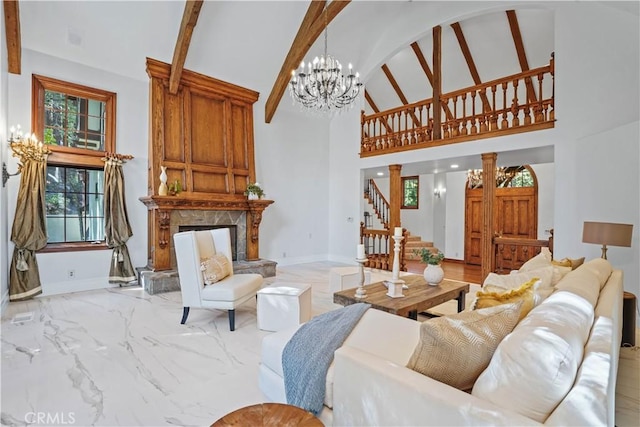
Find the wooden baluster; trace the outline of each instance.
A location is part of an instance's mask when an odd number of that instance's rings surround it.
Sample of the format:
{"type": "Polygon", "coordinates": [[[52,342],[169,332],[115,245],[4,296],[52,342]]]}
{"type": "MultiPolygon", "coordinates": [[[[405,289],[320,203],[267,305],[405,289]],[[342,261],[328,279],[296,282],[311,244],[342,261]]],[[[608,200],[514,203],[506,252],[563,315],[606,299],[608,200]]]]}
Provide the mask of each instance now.
{"type": "Polygon", "coordinates": [[[468,118],[467,120],[466,109],[466,105],[467,93],[464,93],[462,96],[463,116],[461,134],[463,135],[467,135],[468,133],[467,126],[468,118]]]}
{"type": "Polygon", "coordinates": [[[507,82],[503,82],[502,84],[503,94],[503,103],[502,116],[502,120],[500,128],[503,129],[508,129],[509,127],[509,123],[507,117],[508,112],[508,108],[506,103],[507,97],[506,93],[507,91],[507,82]]]}
{"type": "Polygon", "coordinates": [[[476,115],[476,99],[477,91],[475,90],[471,93],[472,101],[472,119],[471,134],[474,135],[478,133],[478,119],[476,115]]]}
{"type": "Polygon", "coordinates": [[[453,99],[453,104],[454,110],[453,114],[454,118],[453,125],[452,136],[455,137],[459,136],[459,123],[457,113],[457,105],[458,97],[456,94],[453,99]]]}
{"type": "Polygon", "coordinates": [[[427,122],[426,120],[427,126],[425,132],[425,136],[427,141],[431,141],[432,140],[433,130],[432,132],[433,126],[433,121],[430,116],[430,105],[426,106],[427,113],[426,111],[426,116],[427,122]]]}
{"type": "MultiPolygon", "coordinates": [[[[535,123],[539,123],[544,121],[543,110],[543,99],[541,95],[537,104],[537,107],[534,109],[535,113],[535,123]]],[[[542,80],[543,76],[541,72],[537,75],[539,86],[539,92],[542,96],[542,80]]]]}
{"type": "Polygon", "coordinates": [[[423,130],[424,128],[422,124],[424,123],[423,116],[424,105],[420,105],[416,108],[418,108],[418,117],[420,121],[420,126],[416,131],[416,135],[415,143],[419,143],[424,141],[424,137],[423,130]]]}
{"type": "Polygon", "coordinates": [[[497,86],[493,84],[491,88],[492,92],[492,110],[491,115],[490,128],[492,131],[498,129],[497,124],[498,118],[497,120],[496,98],[496,94],[497,86]]]}
{"type": "MultiPolygon", "coordinates": [[[[513,97],[511,109],[513,117],[512,122],[512,127],[518,127],[520,124],[519,117],[518,94],[518,90],[519,80],[515,79],[512,83],[514,88],[514,97],[513,97]]],[[[525,123],[527,119],[525,115],[525,123]]]]}
{"type": "Polygon", "coordinates": [[[400,113],[404,115],[404,132],[402,136],[401,143],[402,146],[407,145],[407,141],[408,123],[408,118],[409,114],[408,109],[404,110],[400,113]]]}

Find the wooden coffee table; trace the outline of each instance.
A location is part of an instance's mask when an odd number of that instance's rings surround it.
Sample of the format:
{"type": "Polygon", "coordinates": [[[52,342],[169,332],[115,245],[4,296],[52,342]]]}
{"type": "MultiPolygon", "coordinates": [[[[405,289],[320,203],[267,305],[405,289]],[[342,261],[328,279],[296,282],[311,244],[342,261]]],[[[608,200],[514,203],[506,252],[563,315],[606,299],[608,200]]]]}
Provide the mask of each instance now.
{"type": "Polygon", "coordinates": [[[416,320],[418,313],[453,299],[457,299],[457,308],[459,313],[465,309],[465,297],[470,288],[469,284],[445,279],[437,286],[428,285],[422,275],[408,275],[400,277],[408,285],[408,289],[403,289],[404,297],[392,298],[386,295],[387,289],[383,282],[379,282],[364,286],[367,296],[363,299],[355,298],[356,288],[349,289],[334,293],[333,302],[344,306],[362,302],[371,304],[373,308],[416,320]]]}
{"type": "Polygon", "coordinates": [[[241,408],[224,416],[212,424],[211,427],[253,426],[251,427],[267,426],[290,427],[323,427],[323,423],[311,413],[295,406],[277,403],[262,403],[241,408]]]}

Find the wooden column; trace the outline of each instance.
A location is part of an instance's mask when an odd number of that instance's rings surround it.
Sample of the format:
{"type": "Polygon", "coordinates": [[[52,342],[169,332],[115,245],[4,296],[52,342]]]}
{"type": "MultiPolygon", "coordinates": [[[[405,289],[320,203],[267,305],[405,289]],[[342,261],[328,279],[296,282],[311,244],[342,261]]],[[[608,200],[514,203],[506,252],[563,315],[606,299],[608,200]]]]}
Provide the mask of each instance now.
{"type": "Polygon", "coordinates": [[[442,109],[440,99],[442,91],[442,80],[441,57],[441,27],[436,25],[433,29],[433,98],[433,140],[441,139],[442,109]]]}
{"type": "Polygon", "coordinates": [[[494,224],[494,205],[496,189],[496,167],[497,153],[483,153],[482,157],[483,171],[482,175],[483,189],[483,217],[482,221],[483,225],[482,231],[481,260],[481,273],[483,282],[489,273],[495,270],[495,262],[493,246],[494,224]]]}
{"type": "MultiPolygon", "coordinates": [[[[400,213],[402,201],[402,184],[401,173],[402,165],[395,164],[397,165],[389,165],[389,174],[390,178],[389,187],[389,236],[393,235],[395,227],[401,227],[401,217],[400,213]]],[[[389,261],[390,265],[393,265],[394,252],[393,251],[393,239],[389,237],[389,243],[390,247],[389,252],[389,261]]]]}
{"type": "Polygon", "coordinates": [[[249,208],[247,212],[246,223],[247,234],[246,238],[247,242],[246,246],[247,250],[246,257],[247,261],[254,261],[259,259],[259,229],[264,209],[274,201],[270,200],[249,200],[248,202],[249,208]]]}

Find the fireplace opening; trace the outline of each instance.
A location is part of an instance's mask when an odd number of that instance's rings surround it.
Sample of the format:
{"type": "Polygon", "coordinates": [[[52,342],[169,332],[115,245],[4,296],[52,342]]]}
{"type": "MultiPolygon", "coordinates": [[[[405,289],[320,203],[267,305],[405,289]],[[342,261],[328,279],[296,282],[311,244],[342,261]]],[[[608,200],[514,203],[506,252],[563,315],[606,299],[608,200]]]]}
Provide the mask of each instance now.
{"type": "Polygon", "coordinates": [[[237,261],[237,225],[179,225],[178,230],[179,232],[190,231],[198,231],[215,229],[224,228],[230,228],[230,234],[232,257],[232,261],[237,261]]]}

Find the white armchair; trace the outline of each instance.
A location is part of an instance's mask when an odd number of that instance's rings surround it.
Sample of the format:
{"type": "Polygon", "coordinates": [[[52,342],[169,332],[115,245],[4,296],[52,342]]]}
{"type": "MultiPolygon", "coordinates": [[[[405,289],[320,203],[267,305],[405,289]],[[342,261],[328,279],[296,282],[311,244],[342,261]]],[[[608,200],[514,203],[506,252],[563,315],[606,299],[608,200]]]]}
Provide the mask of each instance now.
{"type": "Polygon", "coordinates": [[[175,250],[182,296],[183,310],[182,325],[186,322],[191,307],[202,308],[210,308],[228,310],[230,330],[235,331],[235,308],[241,304],[255,297],[263,282],[263,277],[258,274],[240,274],[234,275],[232,270],[230,275],[214,284],[205,286],[203,275],[201,269],[201,260],[216,253],[223,253],[231,263],[232,256],[229,228],[182,232],[174,234],[175,250]],[[214,239],[209,239],[208,232],[214,239]]]}

